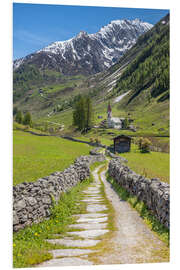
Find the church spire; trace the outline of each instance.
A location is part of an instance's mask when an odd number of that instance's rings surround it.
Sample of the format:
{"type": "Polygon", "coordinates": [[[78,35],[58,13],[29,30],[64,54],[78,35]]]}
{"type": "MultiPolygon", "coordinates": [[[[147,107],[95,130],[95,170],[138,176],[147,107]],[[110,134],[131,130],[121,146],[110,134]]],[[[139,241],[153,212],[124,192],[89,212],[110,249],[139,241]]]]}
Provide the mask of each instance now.
{"type": "Polygon", "coordinates": [[[111,118],[112,116],[112,111],[111,106],[109,101],[107,112],[108,116],[108,118],[111,118]]]}

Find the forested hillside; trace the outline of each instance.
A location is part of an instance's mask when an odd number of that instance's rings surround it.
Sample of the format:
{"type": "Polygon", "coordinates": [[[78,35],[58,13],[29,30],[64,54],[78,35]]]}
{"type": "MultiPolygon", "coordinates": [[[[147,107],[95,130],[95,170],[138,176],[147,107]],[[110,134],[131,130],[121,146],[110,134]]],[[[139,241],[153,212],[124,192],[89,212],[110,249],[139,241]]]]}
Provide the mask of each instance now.
{"type": "Polygon", "coordinates": [[[156,97],[160,95],[159,101],[163,101],[169,98],[169,15],[168,15],[160,21],[153,29],[141,37],[139,39],[136,45],[126,54],[122,60],[121,65],[126,58],[126,62],[134,54],[135,54],[139,51],[139,47],[145,47],[138,54],[131,64],[129,64],[118,81],[114,90],[112,95],[114,95],[120,92],[125,92],[132,89],[132,94],[128,101],[128,104],[144,90],[149,89],[149,93],[151,97],[156,97]],[[143,45],[146,44],[146,47],[143,45]]]}

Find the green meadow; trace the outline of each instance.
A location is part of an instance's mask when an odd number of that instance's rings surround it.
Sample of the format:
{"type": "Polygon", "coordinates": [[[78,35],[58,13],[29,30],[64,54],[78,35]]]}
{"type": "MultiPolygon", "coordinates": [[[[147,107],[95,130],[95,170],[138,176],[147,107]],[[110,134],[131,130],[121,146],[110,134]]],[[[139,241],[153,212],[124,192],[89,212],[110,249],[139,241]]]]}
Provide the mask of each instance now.
{"type": "Polygon", "coordinates": [[[44,177],[56,171],[60,171],[66,168],[79,156],[88,154],[91,147],[87,144],[72,142],[58,137],[46,136],[38,136],[30,134],[26,132],[20,131],[15,130],[13,138],[13,173],[14,177],[13,181],[14,185],[18,184],[22,182],[29,182],[36,181],[39,177],[44,177]]]}
{"type": "Polygon", "coordinates": [[[149,178],[159,178],[161,181],[169,183],[169,175],[170,157],[169,153],[157,152],[144,153],[140,153],[136,145],[132,144],[131,150],[130,152],[121,154],[121,156],[122,156],[128,160],[127,164],[131,169],[137,173],[149,178]]]}

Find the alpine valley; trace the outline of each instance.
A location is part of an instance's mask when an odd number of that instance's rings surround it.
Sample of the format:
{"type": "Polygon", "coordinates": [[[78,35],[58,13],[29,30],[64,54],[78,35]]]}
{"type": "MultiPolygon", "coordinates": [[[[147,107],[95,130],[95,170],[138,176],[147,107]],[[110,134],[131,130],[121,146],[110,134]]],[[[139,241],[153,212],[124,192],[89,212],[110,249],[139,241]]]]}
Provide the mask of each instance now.
{"type": "Polygon", "coordinates": [[[61,134],[75,134],[72,125],[72,114],[74,106],[80,95],[88,95],[91,97],[94,113],[94,127],[99,126],[99,128],[92,128],[90,132],[90,137],[94,132],[101,137],[104,122],[106,122],[108,104],[111,104],[113,116],[131,119],[134,129],[120,131],[108,129],[104,132],[105,137],[111,138],[116,132],[136,136],[169,136],[169,14],[163,18],[154,26],[138,19],[132,20],[116,20],[103,27],[96,34],[89,34],[83,31],[76,36],[66,41],[57,41],[38,51],[23,58],[15,60],[13,64],[14,71],[13,82],[14,107],[20,110],[24,113],[28,111],[31,113],[34,125],[42,131],[52,126],[57,132],[57,127],[61,127],[58,131],[61,134]]]}

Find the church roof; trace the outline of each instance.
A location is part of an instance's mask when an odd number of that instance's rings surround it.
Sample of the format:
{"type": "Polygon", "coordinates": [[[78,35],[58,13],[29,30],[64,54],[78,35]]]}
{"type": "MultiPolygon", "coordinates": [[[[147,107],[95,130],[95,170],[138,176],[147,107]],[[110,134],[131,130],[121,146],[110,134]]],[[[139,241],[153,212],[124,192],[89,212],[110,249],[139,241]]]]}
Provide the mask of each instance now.
{"type": "Polygon", "coordinates": [[[117,117],[112,117],[111,120],[112,121],[115,123],[121,123],[121,119],[117,117]]]}

